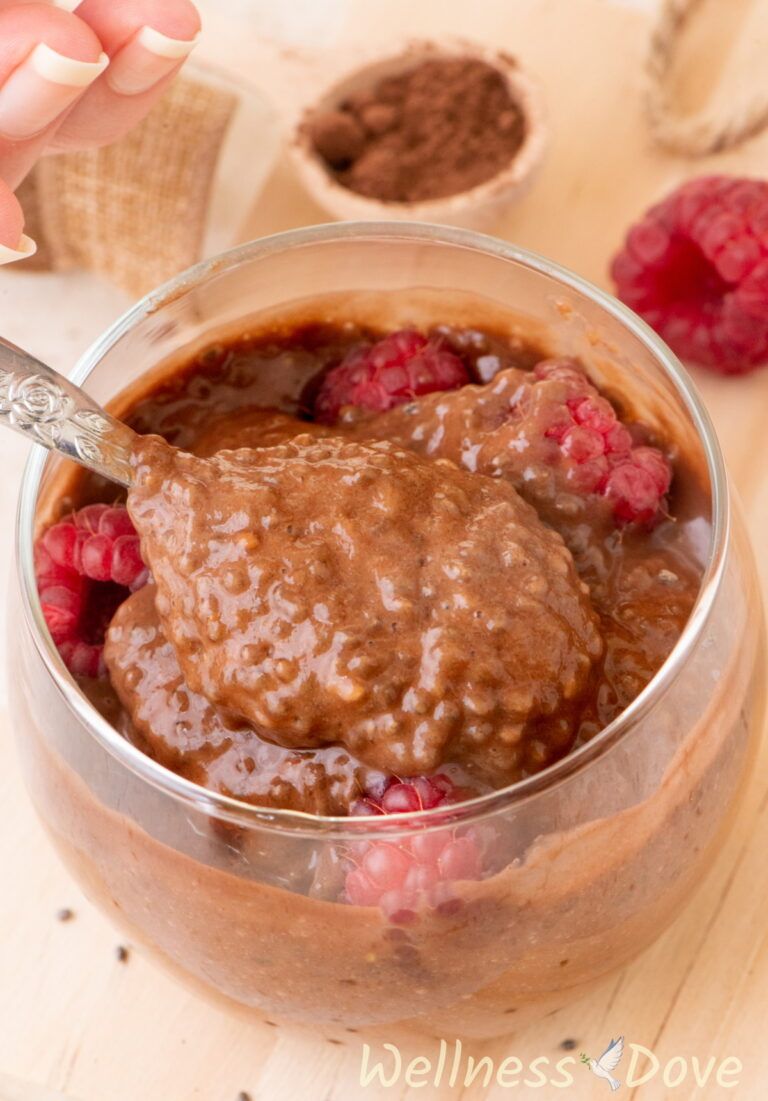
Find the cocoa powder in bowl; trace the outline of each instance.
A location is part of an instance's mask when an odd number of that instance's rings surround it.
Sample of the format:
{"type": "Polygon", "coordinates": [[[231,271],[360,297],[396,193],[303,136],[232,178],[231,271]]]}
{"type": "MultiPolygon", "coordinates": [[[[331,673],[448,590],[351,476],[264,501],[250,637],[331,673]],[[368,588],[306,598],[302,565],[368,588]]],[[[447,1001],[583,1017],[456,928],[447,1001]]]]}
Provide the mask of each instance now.
{"type": "Polygon", "coordinates": [[[485,61],[469,57],[444,57],[424,60],[407,71],[381,79],[369,89],[348,97],[334,109],[316,111],[304,124],[313,147],[340,184],[364,196],[386,202],[410,203],[440,198],[466,191],[494,177],[510,163],[526,137],[526,119],[501,72],[485,61]]]}

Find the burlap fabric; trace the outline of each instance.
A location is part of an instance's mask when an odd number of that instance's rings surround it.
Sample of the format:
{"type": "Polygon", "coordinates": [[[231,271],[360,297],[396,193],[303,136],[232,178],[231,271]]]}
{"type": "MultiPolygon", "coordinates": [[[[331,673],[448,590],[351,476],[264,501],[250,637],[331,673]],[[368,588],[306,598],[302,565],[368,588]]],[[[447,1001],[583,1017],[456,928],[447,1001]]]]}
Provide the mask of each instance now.
{"type": "Polygon", "coordinates": [[[200,259],[214,175],[223,141],[238,104],[235,93],[207,84],[198,75],[182,75],[141,125],[116,144],[98,150],[43,158],[17,192],[27,214],[27,232],[39,243],[36,256],[25,263],[25,268],[56,270],[84,268],[106,276],[134,295],[140,295],[200,259]]]}

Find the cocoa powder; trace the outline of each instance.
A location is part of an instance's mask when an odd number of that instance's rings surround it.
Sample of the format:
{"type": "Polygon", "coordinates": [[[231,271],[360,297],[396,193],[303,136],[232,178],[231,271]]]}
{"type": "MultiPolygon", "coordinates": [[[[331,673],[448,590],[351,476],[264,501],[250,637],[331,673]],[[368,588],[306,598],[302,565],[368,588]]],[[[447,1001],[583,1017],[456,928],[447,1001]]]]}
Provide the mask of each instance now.
{"type": "Polygon", "coordinates": [[[508,165],[524,140],[526,122],[522,110],[512,96],[502,73],[488,63],[468,57],[425,60],[408,71],[381,80],[370,89],[350,97],[333,110],[317,111],[305,125],[314,148],[340,183],[361,195],[387,202],[413,202],[434,199],[460,193],[492,178],[508,165]]]}

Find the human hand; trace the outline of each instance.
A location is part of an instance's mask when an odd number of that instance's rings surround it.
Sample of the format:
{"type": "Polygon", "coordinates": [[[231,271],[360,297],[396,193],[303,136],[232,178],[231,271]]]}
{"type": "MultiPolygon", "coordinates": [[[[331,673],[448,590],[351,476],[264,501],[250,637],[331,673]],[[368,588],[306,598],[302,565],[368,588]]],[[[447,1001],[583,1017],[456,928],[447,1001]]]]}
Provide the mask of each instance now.
{"type": "Polygon", "coordinates": [[[23,235],[24,215],[13,191],[42,154],[97,147],[117,140],[148,113],[194,47],[200,28],[199,16],[191,0],[57,0],[46,3],[33,0],[0,0],[0,265],[33,254],[35,244],[23,235]]]}

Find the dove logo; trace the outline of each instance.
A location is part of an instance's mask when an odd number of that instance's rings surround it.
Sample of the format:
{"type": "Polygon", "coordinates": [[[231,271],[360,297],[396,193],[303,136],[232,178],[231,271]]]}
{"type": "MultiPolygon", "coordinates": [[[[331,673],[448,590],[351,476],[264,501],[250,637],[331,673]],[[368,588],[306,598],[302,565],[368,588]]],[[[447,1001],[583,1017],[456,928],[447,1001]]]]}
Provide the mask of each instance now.
{"type": "Polygon", "coordinates": [[[624,1048],[624,1037],[620,1035],[619,1039],[613,1039],[597,1061],[584,1053],[580,1054],[581,1061],[586,1065],[596,1077],[604,1079],[610,1087],[612,1092],[618,1090],[621,1084],[620,1080],[614,1077],[612,1073],[618,1065],[622,1057],[624,1048]]]}

